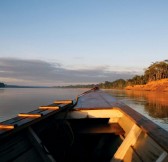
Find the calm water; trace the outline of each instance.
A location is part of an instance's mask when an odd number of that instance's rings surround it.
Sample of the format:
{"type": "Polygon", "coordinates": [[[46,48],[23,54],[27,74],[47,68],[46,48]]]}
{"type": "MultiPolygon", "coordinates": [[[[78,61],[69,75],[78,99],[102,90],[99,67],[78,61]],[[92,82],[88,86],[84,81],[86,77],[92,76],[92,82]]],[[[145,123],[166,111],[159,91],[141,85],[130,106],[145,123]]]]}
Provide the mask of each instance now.
{"type": "MultiPolygon", "coordinates": [[[[64,99],[73,99],[79,94],[83,93],[87,89],[67,89],[45,88],[24,88],[10,88],[6,89],[0,89],[0,121],[3,121],[15,116],[19,113],[28,112],[37,108],[42,105],[46,105],[51,103],[55,100],[64,99]]],[[[123,102],[145,116],[153,121],[168,131],[168,93],[143,92],[137,91],[112,90],[104,90],[108,93],[119,100],[123,102]]]]}
{"type": "Polygon", "coordinates": [[[67,99],[73,99],[79,94],[83,93],[86,89],[65,89],[47,88],[8,88],[4,89],[0,89],[0,121],[3,121],[15,116],[19,113],[29,112],[29,111],[37,109],[39,106],[54,103],[52,102],[56,100],[67,99]]]}

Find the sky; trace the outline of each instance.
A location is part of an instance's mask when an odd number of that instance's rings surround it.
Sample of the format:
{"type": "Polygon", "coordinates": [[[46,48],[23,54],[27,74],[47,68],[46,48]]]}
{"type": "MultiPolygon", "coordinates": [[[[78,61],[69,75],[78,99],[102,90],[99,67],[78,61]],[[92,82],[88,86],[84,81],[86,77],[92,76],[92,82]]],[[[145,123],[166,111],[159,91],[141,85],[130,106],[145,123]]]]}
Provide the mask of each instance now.
{"type": "Polygon", "coordinates": [[[85,84],[98,83],[106,81],[113,81],[121,78],[128,79],[135,75],[142,75],[145,69],[154,62],[168,59],[168,0],[60,0],[0,0],[0,81],[7,84],[26,85],[42,85],[49,86],[56,85],[85,84]]]}

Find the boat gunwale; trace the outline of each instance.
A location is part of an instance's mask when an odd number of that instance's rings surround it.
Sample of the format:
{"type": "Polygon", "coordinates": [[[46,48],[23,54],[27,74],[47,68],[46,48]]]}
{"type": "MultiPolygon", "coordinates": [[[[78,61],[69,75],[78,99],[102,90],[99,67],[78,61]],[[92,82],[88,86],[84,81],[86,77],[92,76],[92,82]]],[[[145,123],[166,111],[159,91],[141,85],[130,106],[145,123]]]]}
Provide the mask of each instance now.
{"type": "Polygon", "coordinates": [[[7,120],[2,122],[2,124],[11,124],[15,125],[15,128],[10,130],[9,128],[9,130],[5,130],[5,129],[0,130],[0,142],[5,138],[22,130],[25,128],[26,128],[47,118],[51,118],[55,116],[57,114],[65,111],[70,107],[74,105],[71,104],[67,104],[65,105],[59,109],[55,110],[42,110],[38,109],[28,112],[28,113],[35,112],[38,110],[40,110],[42,112],[46,112],[48,111],[48,113],[38,118],[21,117],[18,116],[7,120]],[[27,120],[25,121],[21,125],[17,126],[17,122],[22,122],[23,120],[27,120]],[[17,121],[14,121],[10,123],[10,121],[13,121],[11,120],[15,120],[17,121]],[[17,118],[18,120],[16,120],[17,118]]]}

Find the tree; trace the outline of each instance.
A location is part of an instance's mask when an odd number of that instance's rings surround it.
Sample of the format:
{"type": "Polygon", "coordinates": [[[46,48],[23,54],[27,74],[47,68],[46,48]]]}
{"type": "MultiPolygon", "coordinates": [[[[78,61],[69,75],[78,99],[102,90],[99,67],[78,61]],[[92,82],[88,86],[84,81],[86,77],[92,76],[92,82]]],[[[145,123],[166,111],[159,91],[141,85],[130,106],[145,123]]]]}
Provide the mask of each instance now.
{"type": "Polygon", "coordinates": [[[0,82],[0,87],[5,87],[5,84],[0,82]]]}
{"type": "Polygon", "coordinates": [[[112,82],[106,81],[104,83],[100,83],[99,86],[101,88],[106,89],[110,89],[111,87],[111,89],[115,88],[119,88],[120,89],[125,87],[126,85],[126,81],[123,79],[119,79],[112,82]]]}
{"type": "Polygon", "coordinates": [[[167,78],[168,78],[168,64],[166,60],[165,61],[157,62],[151,64],[145,71],[145,79],[146,77],[148,81],[153,81],[162,79],[167,78]]]}
{"type": "Polygon", "coordinates": [[[119,79],[113,82],[112,83],[112,87],[115,88],[120,88],[120,89],[125,87],[126,85],[126,81],[123,79],[119,79]]]}

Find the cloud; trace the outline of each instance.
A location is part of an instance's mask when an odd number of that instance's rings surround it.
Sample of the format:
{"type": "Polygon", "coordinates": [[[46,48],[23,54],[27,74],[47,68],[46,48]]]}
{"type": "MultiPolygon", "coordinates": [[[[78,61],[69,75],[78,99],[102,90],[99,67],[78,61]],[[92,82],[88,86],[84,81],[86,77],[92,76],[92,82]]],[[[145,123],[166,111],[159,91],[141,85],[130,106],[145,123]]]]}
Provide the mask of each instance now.
{"type": "Polygon", "coordinates": [[[81,84],[98,83],[106,81],[106,80],[111,81],[122,78],[127,79],[132,77],[136,73],[133,71],[131,71],[131,69],[124,71],[116,69],[116,71],[115,72],[114,67],[108,66],[87,67],[88,66],[84,67],[69,69],[65,66],[59,63],[52,63],[40,60],[27,60],[12,58],[0,58],[0,81],[2,81],[8,84],[30,85],[62,85],[77,84],[81,84]]]}

